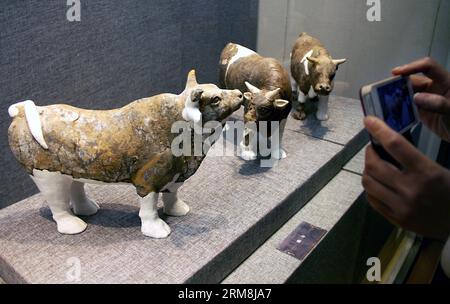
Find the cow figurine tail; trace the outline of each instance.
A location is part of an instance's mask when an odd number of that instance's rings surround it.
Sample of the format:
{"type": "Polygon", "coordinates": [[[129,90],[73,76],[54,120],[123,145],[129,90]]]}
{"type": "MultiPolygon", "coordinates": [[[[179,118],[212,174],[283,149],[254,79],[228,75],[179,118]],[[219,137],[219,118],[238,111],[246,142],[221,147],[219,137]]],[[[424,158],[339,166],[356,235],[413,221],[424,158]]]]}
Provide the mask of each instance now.
{"type": "Polygon", "coordinates": [[[48,149],[48,146],[44,138],[42,130],[42,126],[38,110],[36,106],[33,101],[29,100],[20,102],[10,106],[8,109],[9,116],[13,118],[17,116],[20,112],[20,107],[23,107],[27,124],[31,133],[34,138],[44,149],[48,149]]]}

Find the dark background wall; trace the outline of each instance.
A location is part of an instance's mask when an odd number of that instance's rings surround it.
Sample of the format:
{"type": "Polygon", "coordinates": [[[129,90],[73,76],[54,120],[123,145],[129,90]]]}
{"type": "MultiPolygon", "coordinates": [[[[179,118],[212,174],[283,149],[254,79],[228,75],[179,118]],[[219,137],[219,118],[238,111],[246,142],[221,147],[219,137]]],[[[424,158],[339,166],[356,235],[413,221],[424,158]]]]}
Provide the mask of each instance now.
{"type": "Polygon", "coordinates": [[[36,187],[15,160],[9,149],[7,137],[7,131],[10,121],[7,111],[8,105],[31,98],[38,105],[65,103],[87,108],[102,109],[120,107],[136,99],[164,92],[178,93],[183,90],[187,72],[192,68],[196,69],[199,82],[217,82],[219,53],[226,43],[232,41],[256,49],[258,0],[235,0],[231,1],[209,0],[147,0],[81,0],[81,22],[68,22],[66,18],[68,7],[65,0],[1,0],[0,5],[0,153],[1,160],[0,181],[0,209],[37,192],[36,187]]]}

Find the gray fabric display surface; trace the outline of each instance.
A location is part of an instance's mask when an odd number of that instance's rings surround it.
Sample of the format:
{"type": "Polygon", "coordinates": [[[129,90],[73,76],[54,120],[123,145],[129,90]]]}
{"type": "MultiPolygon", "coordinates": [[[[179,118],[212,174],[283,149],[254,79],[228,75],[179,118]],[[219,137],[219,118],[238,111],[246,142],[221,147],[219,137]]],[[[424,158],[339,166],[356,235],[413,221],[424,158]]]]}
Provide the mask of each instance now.
{"type": "Polygon", "coordinates": [[[363,174],[364,166],[365,153],[366,149],[365,148],[363,149],[357,153],[355,157],[344,166],[344,169],[350,172],[361,175],[363,174]]]}
{"type": "MultiPolygon", "coordinates": [[[[299,212],[293,217],[262,246],[254,253],[231,274],[225,279],[223,283],[228,284],[244,284],[248,283],[259,284],[278,284],[285,283],[289,278],[302,264],[304,260],[300,260],[285,253],[277,249],[280,243],[302,222],[306,222],[326,230],[330,231],[334,226],[355,202],[363,190],[361,184],[361,177],[355,174],[343,170],[323,189],[299,212]]],[[[326,248],[330,253],[330,257],[342,248],[326,248]]]]}
{"type": "Polygon", "coordinates": [[[213,147],[197,173],[181,189],[180,197],[191,206],[191,211],[187,216],[178,218],[161,215],[172,228],[172,234],[166,239],[158,240],[145,237],[140,233],[139,200],[132,187],[124,185],[87,185],[87,194],[101,205],[101,210],[94,216],[85,218],[89,225],[83,234],[72,236],[62,235],[57,232],[49,210],[40,194],[32,196],[16,204],[0,210],[0,276],[8,283],[72,283],[73,261],[79,261],[79,283],[177,283],[220,282],[278,229],[333,178],[342,168],[367,142],[367,136],[362,127],[362,114],[359,101],[337,97],[330,97],[330,121],[320,123],[311,118],[304,122],[289,120],[284,139],[284,146],[289,158],[280,161],[274,168],[261,168],[259,161],[246,162],[235,156],[216,156],[213,147]]]}

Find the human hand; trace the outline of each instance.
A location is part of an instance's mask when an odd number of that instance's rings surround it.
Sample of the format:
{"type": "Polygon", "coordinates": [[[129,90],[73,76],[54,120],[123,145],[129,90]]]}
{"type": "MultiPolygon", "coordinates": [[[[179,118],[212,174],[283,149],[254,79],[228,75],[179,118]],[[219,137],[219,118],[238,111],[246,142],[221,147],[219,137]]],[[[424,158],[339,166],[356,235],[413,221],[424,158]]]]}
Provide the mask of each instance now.
{"type": "Polygon", "coordinates": [[[418,93],[414,96],[414,101],[418,108],[422,122],[445,141],[450,142],[450,73],[432,59],[428,57],[393,69],[392,73],[395,75],[412,75],[411,79],[414,91],[418,93]],[[411,74],[422,73],[426,76],[413,75],[411,74]]]}
{"type": "Polygon", "coordinates": [[[366,117],[364,121],[366,127],[369,132],[384,148],[387,152],[403,166],[403,171],[381,159],[371,146],[367,147],[365,166],[362,182],[367,194],[370,205],[391,222],[404,228],[428,237],[440,239],[446,239],[450,233],[450,172],[426,157],[402,136],[391,129],[380,119],[373,117],[366,117]]]}

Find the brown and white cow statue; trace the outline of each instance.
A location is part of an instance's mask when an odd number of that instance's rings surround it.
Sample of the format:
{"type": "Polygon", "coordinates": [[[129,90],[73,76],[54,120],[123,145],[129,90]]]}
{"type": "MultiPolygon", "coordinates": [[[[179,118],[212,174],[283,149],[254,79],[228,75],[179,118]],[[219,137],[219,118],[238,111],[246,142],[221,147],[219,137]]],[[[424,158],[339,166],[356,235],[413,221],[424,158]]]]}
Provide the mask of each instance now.
{"type": "MultiPolygon", "coordinates": [[[[278,133],[279,131],[278,143],[271,142],[275,147],[272,146],[272,158],[277,159],[281,159],[286,157],[286,152],[282,149],[281,144],[283,134],[286,120],[292,108],[292,90],[289,75],[280,62],[273,58],[267,58],[260,55],[254,51],[237,44],[230,43],[223,49],[219,63],[220,71],[220,84],[223,88],[232,89],[238,89],[244,92],[244,123],[253,122],[257,123],[257,132],[259,129],[259,122],[266,121],[268,125],[266,137],[271,137],[272,131],[276,131],[270,129],[270,122],[279,122],[278,133]]],[[[246,160],[253,160],[257,158],[257,149],[251,144],[253,136],[257,136],[254,130],[247,128],[244,133],[244,139],[241,145],[242,152],[241,157],[246,160]]]]}
{"type": "Polygon", "coordinates": [[[161,192],[165,213],[174,216],[182,216],[189,212],[189,207],[177,197],[177,190],[183,182],[195,173],[205,156],[174,156],[171,150],[172,140],[178,135],[171,132],[172,125],[176,122],[182,121],[198,123],[224,120],[242,105],[244,95],[238,90],[223,90],[212,84],[197,84],[195,72],[190,71],[185,89],[180,95],[164,94],[137,100],[121,108],[110,110],[87,110],[61,104],[38,107],[31,100],[12,105],[9,109],[9,113],[13,120],[9,128],[9,143],[12,151],[16,158],[25,168],[36,184],[50,208],[59,232],[65,234],[75,234],[83,232],[88,225],[76,215],[94,215],[100,207],[87,198],[84,189],[84,183],[129,183],[134,185],[141,199],[140,216],[142,223],[141,229],[144,235],[156,238],[164,238],[170,234],[170,228],[158,215],[157,208],[158,196],[161,192]]]}
{"type": "Polygon", "coordinates": [[[318,97],[318,103],[317,107],[316,118],[321,121],[328,120],[328,104],[329,96],[334,87],[334,79],[339,66],[347,61],[344,59],[333,59],[327,50],[319,40],[305,33],[301,33],[295,43],[292,50],[291,57],[291,74],[297,87],[298,97],[298,106],[292,116],[297,119],[302,120],[306,118],[305,107],[305,102],[318,97]]]}

